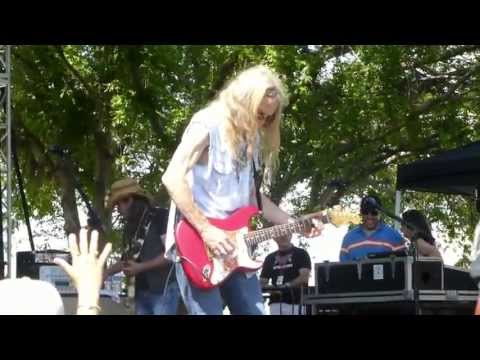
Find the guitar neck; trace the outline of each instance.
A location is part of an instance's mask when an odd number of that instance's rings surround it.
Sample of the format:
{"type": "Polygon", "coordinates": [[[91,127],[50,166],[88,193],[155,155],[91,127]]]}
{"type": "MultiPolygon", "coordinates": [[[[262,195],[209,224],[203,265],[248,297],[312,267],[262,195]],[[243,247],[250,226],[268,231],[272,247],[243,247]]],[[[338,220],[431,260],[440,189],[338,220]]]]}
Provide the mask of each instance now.
{"type": "MultiPolygon", "coordinates": [[[[251,232],[245,235],[246,240],[247,244],[252,245],[256,245],[262,242],[267,241],[273,238],[289,235],[293,233],[303,233],[306,228],[312,226],[312,219],[302,219],[291,223],[279,225],[251,232]]],[[[329,222],[329,219],[327,215],[323,215],[320,220],[325,224],[329,222]]]]}

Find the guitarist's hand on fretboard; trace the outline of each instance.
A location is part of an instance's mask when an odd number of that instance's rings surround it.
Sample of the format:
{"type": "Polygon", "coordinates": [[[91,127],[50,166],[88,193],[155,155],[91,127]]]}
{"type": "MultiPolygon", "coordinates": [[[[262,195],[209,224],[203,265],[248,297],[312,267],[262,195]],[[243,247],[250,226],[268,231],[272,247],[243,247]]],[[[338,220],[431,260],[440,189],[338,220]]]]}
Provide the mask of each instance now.
{"type": "Polygon", "coordinates": [[[324,216],[321,212],[316,212],[318,213],[315,213],[304,215],[299,219],[302,220],[306,220],[305,223],[305,229],[303,233],[304,236],[308,238],[319,236],[320,236],[324,227],[322,220],[323,220],[324,216]]]}
{"type": "Polygon", "coordinates": [[[123,271],[124,263],[124,261],[117,261],[117,262],[105,270],[103,276],[103,282],[110,276],[118,273],[123,271]]]}
{"type": "Polygon", "coordinates": [[[123,269],[124,274],[128,276],[134,276],[143,271],[143,267],[142,264],[132,260],[129,260],[125,262],[123,269]]]}

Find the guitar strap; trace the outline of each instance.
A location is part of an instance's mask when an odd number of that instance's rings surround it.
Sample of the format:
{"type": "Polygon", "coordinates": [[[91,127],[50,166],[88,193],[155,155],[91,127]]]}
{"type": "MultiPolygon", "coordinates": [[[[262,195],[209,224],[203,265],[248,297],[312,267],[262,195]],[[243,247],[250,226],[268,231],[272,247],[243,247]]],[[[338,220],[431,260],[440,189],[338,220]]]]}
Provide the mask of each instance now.
{"type": "Polygon", "coordinates": [[[257,203],[258,207],[261,211],[263,210],[262,201],[260,193],[260,189],[262,182],[262,178],[264,177],[259,174],[261,172],[257,172],[254,159],[252,158],[253,171],[254,181],[256,193],[257,203]]]}

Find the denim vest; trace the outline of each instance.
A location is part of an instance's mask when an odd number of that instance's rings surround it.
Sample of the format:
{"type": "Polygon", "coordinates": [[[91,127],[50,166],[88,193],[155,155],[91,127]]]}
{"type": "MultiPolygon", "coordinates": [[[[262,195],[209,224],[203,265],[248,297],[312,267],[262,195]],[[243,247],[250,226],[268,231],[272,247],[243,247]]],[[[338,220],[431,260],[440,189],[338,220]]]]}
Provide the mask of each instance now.
{"type": "MultiPolygon", "coordinates": [[[[247,160],[246,151],[246,145],[242,146],[243,163],[233,159],[226,142],[222,137],[220,124],[216,124],[209,129],[208,164],[194,164],[191,176],[193,197],[195,203],[200,209],[205,216],[215,218],[226,218],[234,211],[250,204],[252,191],[254,187],[253,168],[251,160],[247,160]]],[[[259,137],[257,136],[254,153],[255,165],[258,170],[260,167],[258,153],[259,137]]]]}
{"type": "MultiPolygon", "coordinates": [[[[254,182],[252,160],[246,160],[246,144],[242,146],[243,163],[234,159],[230,151],[221,131],[221,122],[217,120],[203,116],[198,120],[194,117],[185,132],[209,130],[208,164],[195,164],[187,177],[190,184],[195,205],[199,208],[206,217],[224,219],[240,208],[251,204],[251,199],[255,197],[254,188],[254,182]]],[[[171,253],[174,243],[174,216],[176,206],[172,200],[166,239],[166,257],[173,260],[175,256],[171,253]]],[[[260,152],[260,138],[257,133],[254,155],[256,169],[261,169],[260,152]]]]}

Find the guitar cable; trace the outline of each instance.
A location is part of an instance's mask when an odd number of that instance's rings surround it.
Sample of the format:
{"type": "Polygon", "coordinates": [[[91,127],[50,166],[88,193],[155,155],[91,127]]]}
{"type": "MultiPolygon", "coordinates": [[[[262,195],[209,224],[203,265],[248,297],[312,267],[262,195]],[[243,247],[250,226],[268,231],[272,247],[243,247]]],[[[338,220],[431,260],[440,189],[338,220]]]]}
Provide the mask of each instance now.
{"type": "Polygon", "coordinates": [[[201,274],[203,278],[206,278],[203,274],[202,272],[196,264],[191,261],[191,260],[184,256],[179,256],[179,258],[185,260],[191,265],[201,274]]]}
{"type": "Polygon", "coordinates": [[[175,267],[175,263],[172,262],[169,272],[167,276],[166,281],[164,286],[163,295],[164,297],[166,294],[167,288],[169,284],[170,276],[171,278],[172,271],[175,267]]]}

